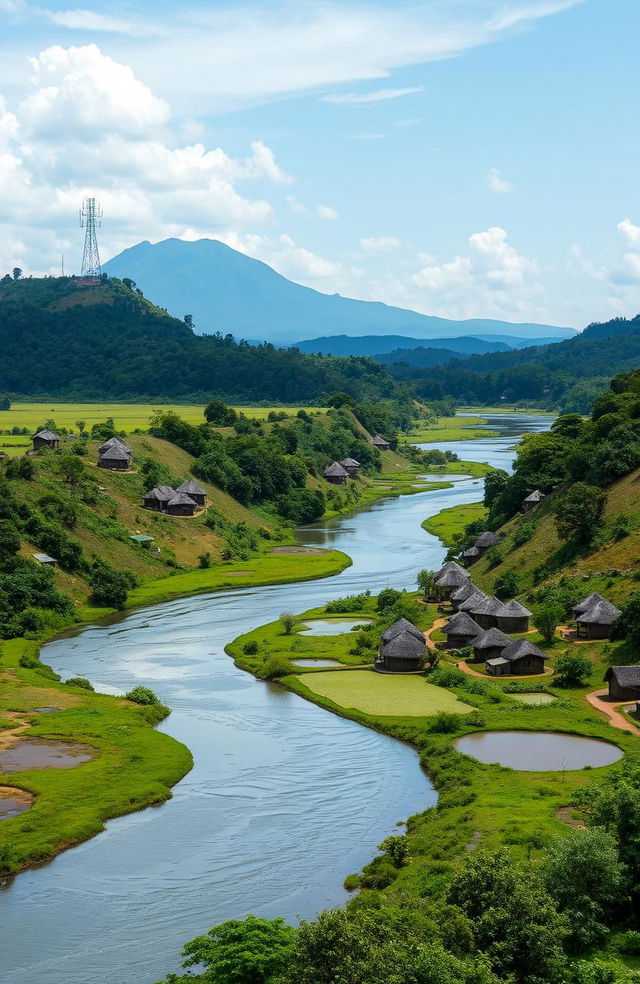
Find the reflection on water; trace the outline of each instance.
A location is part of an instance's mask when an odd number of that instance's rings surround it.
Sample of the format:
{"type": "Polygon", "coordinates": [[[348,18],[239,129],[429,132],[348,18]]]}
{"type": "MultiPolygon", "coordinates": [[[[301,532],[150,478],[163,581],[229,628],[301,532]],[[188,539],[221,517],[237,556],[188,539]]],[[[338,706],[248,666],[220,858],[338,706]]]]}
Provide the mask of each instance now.
{"type": "MultiPolygon", "coordinates": [[[[353,557],[353,565],[336,577],[314,582],[233,591],[174,601],[112,619],[60,639],[45,647],[42,658],[65,677],[86,676],[103,692],[123,693],[139,682],[151,685],[174,710],[162,728],[191,747],[196,764],[167,804],[109,822],[105,833],[65,853],[43,868],[23,874],[0,893],[0,947],[4,984],[149,984],[175,967],[182,943],[216,922],[251,912],[293,919],[345,901],[342,879],[368,861],[396,822],[433,804],[436,797],[411,748],[339,717],[236,669],[223,647],[241,633],[276,619],[283,610],[299,612],[345,594],[390,587],[414,587],[418,570],[440,566],[445,552],[439,541],[421,529],[421,521],[445,507],[478,500],[482,485],[467,479],[448,489],[380,501],[344,519],[338,518],[298,531],[301,544],[338,547],[353,557]]],[[[509,468],[513,436],[528,428],[544,429],[540,418],[500,419],[504,437],[460,443],[461,455],[509,468]]]]}
{"type": "Polygon", "coordinates": [[[494,732],[470,734],[454,742],[458,750],[484,763],[495,763],[521,771],[571,771],[581,769],[586,766],[599,767],[611,764],[621,758],[624,753],[616,746],[606,742],[566,734],[537,732],[494,732]]]}
{"type": "Polygon", "coordinates": [[[315,619],[307,620],[303,623],[307,627],[299,630],[297,634],[308,636],[333,636],[343,634],[352,631],[356,626],[363,625],[371,622],[371,619],[365,617],[358,619],[344,619],[340,620],[326,619],[315,619]]]}

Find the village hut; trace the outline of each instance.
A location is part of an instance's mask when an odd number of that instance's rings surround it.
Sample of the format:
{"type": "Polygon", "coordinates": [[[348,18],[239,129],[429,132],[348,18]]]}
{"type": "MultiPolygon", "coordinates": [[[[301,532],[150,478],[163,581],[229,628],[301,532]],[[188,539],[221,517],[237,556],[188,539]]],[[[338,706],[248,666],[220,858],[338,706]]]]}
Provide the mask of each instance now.
{"type": "Polygon", "coordinates": [[[145,534],[132,534],[129,538],[133,543],[145,549],[149,549],[151,544],[155,542],[155,538],[149,535],[145,534]]]}
{"type": "Polygon", "coordinates": [[[537,489],[531,493],[523,500],[522,507],[522,511],[526,513],[532,511],[546,496],[538,489],[537,489]]]}
{"type": "Polygon", "coordinates": [[[435,581],[437,581],[447,573],[451,571],[455,571],[458,573],[463,575],[467,581],[470,580],[470,576],[466,570],[459,564],[455,561],[447,561],[435,575],[435,581]]]}
{"type": "Polygon", "coordinates": [[[443,626],[442,631],[447,637],[447,648],[459,649],[472,645],[481,632],[481,630],[478,625],[470,616],[463,612],[458,612],[443,626]]]}
{"type": "Polygon", "coordinates": [[[473,643],[475,660],[480,661],[486,661],[501,657],[505,649],[512,644],[512,640],[504,632],[497,628],[493,627],[479,634],[473,643]]]}
{"type": "Polygon", "coordinates": [[[443,574],[439,575],[435,581],[435,590],[438,597],[443,598],[449,598],[454,591],[467,583],[469,576],[466,572],[460,572],[451,568],[443,574]]]}
{"type": "Polygon", "coordinates": [[[497,627],[497,616],[504,606],[497,598],[489,596],[482,599],[468,611],[471,616],[483,629],[488,629],[493,627],[497,627]]]}
{"type": "Polygon", "coordinates": [[[361,466],[359,462],[353,458],[348,457],[338,463],[345,469],[349,477],[355,477],[358,473],[361,466]]]}
{"type": "Polygon", "coordinates": [[[608,600],[598,593],[592,593],[572,606],[572,612],[576,618],[582,613],[596,604],[608,600]]]}
{"type": "Polygon", "coordinates": [[[508,675],[532,675],[544,673],[544,664],[548,657],[544,652],[528,640],[522,639],[513,642],[503,650],[500,656],[486,661],[485,666],[487,673],[497,676],[508,675]]]}
{"type": "Polygon", "coordinates": [[[469,578],[464,584],[454,590],[450,596],[449,601],[456,610],[459,610],[460,604],[465,601],[478,592],[477,588],[469,578]]]}
{"type": "Polygon", "coordinates": [[[605,674],[604,678],[608,685],[608,698],[620,701],[640,699],[640,666],[635,665],[629,666],[613,666],[608,668],[605,674]]]}
{"type": "Polygon", "coordinates": [[[122,448],[132,457],[132,449],[124,442],[116,437],[111,437],[98,448],[98,454],[103,454],[108,449],[115,446],[122,448]]]}
{"type": "Polygon", "coordinates": [[[174,496],[169,501],[166,507],[166,511],[169,515],[180,516],[193,516],[198,509],[198,505],[190,496],[183,492],[176,492],[174,496]]]}
{"type": "Polygon", "coordinates": [[[472,609],[476,607],[481,602],[489,597],[479,589],[476,589],[475,593],[464,601],[457,604],[458,611],[465,611],[474,617],[472,609]]]}
{"type": "Polygon", "coordinates": [[[423,642],[425,641],[424,633],[406,618],[401,617],[386,630],[382,633],[381,638],[384,644],[403,632],[408,632],[413,635],[419,640],[423,642]]]}
{"type": "Polygon", "coordinates": [[[108,448],[99,456],[98,463],[98,467],[111,470],[128,471],[131,465],[131,456],[125,449],[117,445],[113,445],[108,448]]]}
{"type": "Polygon", "coordinates": [[[504,632],[509,633],[520,633],[529,631],[529,620],[532,613],[526,608],[515,600],[511,600],[503,605],[502,609],[497,615],[497,627],[504,632]]]}
{"type": "Polygon", "coordinates": [[[332,484],[342,486],[347,484],[348,480],[348,472],[337,462],[332,462],[334,463],[324,470],[323,475],[326,481],[332,484]]]}
{"type": "Polygon", "coordinates": [[[371,443],[380,451],[390,451],[390,445],[388,441],[380,435],[378,433],[372,438],[371,443]]]}
{"type": "Polygon", "coordinates": [[[143,495],[143,503],[144,507],[152,510],[161,512],[166,511],[167,503],[176,495],[176,491],[171,487],[163,485],[152,489],[143,495]]]}
{"type": "Polygon", "coordinates": [[[47,429],[45,429],[40,431],[32,437],[33,449],[37,451],[43,448],[57,449],[60,445],[61,440],[60,436],[47,429]]]}
{"type": "Polygon", "coordinates": [[[45,553],[37,552],[39,553],[33,553],[32,556],[35,561],[43,566],[50,567],[56,567],[58,563],[57,559],[45,553]]]}
{"type": "Polygon", "coordinates": [[[197,505],[204,507],[207,493],[205,489],[195,480],[188,480],[177,487],[176,491],[185,493],[196,502],[197,505]]]}
{"type": "Polygon", "coordinates": [[[608,638],[611,626],[621,613],[619,609],[610,602],[603,599],[576,616],[576,634],[578,638],[583,630],[587,639],[603,639],[608,638]]]}
{"type": "Polygon", "coordinates": [[[480,551],[476,546],[471,546],[462,552],[461,556],[464,562],[469,566],[476,560],[481,556],[480,551]]]}
{"type": "Polygon", "coordinates": [[[499,543],[501,538],[497,533],[490,531],[485,531],[476,538],[474,545],[481,555],[491,548],[499,543]]]}
{"type": "Polygon", "coordinates": [[[426,650],[426,644],[423,636],[420,641],[411,631],[403,630],[388,641],[383,643],[374,668],[388,672],[414,672],[420,669],[426,650]]]}

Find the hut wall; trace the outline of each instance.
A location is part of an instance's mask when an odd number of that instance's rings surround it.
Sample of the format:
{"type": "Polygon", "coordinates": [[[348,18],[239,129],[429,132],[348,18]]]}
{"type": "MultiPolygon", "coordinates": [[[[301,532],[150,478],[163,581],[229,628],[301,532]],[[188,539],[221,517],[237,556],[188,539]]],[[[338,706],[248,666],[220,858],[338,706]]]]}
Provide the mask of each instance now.
{"type": "Polygon", "coordinates": [[[110,470],[121,470],[125,471],[129,469],[131,463],[127,460],[121,459],[108,459],[100,458],[98,462],[98,467],[110,470]]]}
{"type": "Polygon", "coordinates": [[[325,480],[331,484],[338,485],[346,485],[348,480],[348,476],[341,476],[339,475],[335,476],[324,476],[325,480]]]}
{"type": "Polygon", "coordinates": [[[490,675],[498,676],[509,675],[510,668],[509,664],[504,664],[496,666],[492,666],[487,663],[486,662],[485,666],[487,673],[490,675]]]}
{"type": "Polygon", "coordinates": [[[162,504],[156,499],[143,499],[144,508],[154,511],[158,512],[162,512],[162,504]]]}
{"type": "Polygon", "coordinates": [[[486,629],[499,626],[495,615],[483,614],[478,614],[472,613],[471,616],[478,624],[481,628],[486,629]]]}
{"type": "Polygon", "coordinates": [[[474,648],[474,662],[480,662],[498,658],[502,656],[503,650],[504,647],[492,647],[490,648],[486,648],[479,650],[474,648]]]}
{"type": "Polygon", "coordinates": [[[609,636],[610,626],[606,625],[590,624],[585,624],[579,623],[577,628],[585,633],[587,639],[607,639],[609,636]]]}
{"type": "Polygon", "coordinates": [[[613,676],[612,676],[608,682],[609,689],[608,694],[609,697],[617,700],[633,700],[640,699],[640,686],[636,687],[630,686],[623,686],[618,683],[613,676]]]}
{"type": "Polygon", "coordinates": [[[193,516],[195,511],[195,507],[185,503],[167,507],[167,513],[171,515],[180,516],[193,516]]]}
{"type": "Polygon", "coordinates": [[[33,440],[33,444],[34,450],[38,450],[42,448],[59,448],[60,440],[50,441],[41,438],[35,437],[33,440]]]}
{"type": "Polygon", "coordinates": [[[420,658],[417,657],[408,659],[404,658],[399,659],[391,657],[385,657],[384,662],[385,669],[390,672],[414,672],[420,669],[420,658]]]}
{"type": "Polygon", "coordinates": [[[446,649],[454,649],[465,648],[471,645],[475,636],[450,634],[447,636],[446,649]]]}
{"type": "Polygon", "coordinates": [[[508,634],[511,633],[523,633],[529,631],[529,618],[524,616],[520,617],[515,616],[509,617],[497,616],[497,627],[502,631],[508,634]]]}
{"type": "Polygon", "coordinates": [[[544,672],[544,659],[533,654],[511,662],[510,666],[511,674],[516,675],[541,674],[544,672]]]}

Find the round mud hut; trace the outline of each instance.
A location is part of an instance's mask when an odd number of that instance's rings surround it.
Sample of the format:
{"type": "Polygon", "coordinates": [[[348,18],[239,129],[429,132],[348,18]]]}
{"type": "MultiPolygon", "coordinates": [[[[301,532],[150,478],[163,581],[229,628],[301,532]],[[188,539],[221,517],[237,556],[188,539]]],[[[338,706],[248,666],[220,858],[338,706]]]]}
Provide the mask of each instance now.
{"type": "Polygon", "coordinates": [[[458,612],[443,626],[442,631],[447,637],[446,648],[459,649],[465,648],[473,644],[475,640],[482,631],[476,622],[468,615],[464,612],[458,612]]]}
{"type": "Polygon", "coordinates": [[[610,602],[604,600],[598,602],[581,613],[576,618],[577,635],[579,638],[582,632],[587,639],[605,639],[609,637],[611,626],[621,613],[619,609],[610,602]]]}
{"type": "Polygon", "coordinates": [[[186,517],[193,516],[198,509],[198,505],[190,496],[183,492],[176,492],[173,497],[167,504],[166,509],[167,514],[175,516],[181,516],[186,517]]]}
{"type": "Polygon", "coordinates": [[[488,660],[501,657],[505,649],[512,644],[512,640],[504,632],[497,628],[493,627],[479,634],[473,643],[474,651],[474,660],[486,662],[488,660]]]}
{"type": "Polygon", "coordinates": [[[131,466],[131,456],[124,448],[117,445],[111,445],[99,456],[98,463],[98,467],[109,470],[124,471],[128,471],[131,466]]]}
{"type": "Polygon", "coordinates": [[[426,645],[424,637],[420,641],[411,631],[403,630],[387,642],[384,642],[380,650],[379,658],[376,662],[375,669],[393,673],[414,672],[420,670],[426,650],[426,645]]]}
{"type": "Polygon", "coordinates": [[[496,597],[486,597],[477,603],[469,612],[473,619],[484,629],[488,629],[493,627],[497,627],[497,617],[504,606],[496,597]]]}
{"type": "Polygon", "coordinates": [[[196,480],[188,480],[177,487],[176,491],[179,492],[186,493],[189,497],[195,501],[198,506],[204,507],[207,493],[205,489],[196,480]]]}
{"type": "Polygon", "coordinates": [[[529,631],[529,620],[532,613],[526,608],[515,600],[511,600],[503,605],[501,610],[497,615],[497,628],[506,633],[523,633],[529,631]]]}

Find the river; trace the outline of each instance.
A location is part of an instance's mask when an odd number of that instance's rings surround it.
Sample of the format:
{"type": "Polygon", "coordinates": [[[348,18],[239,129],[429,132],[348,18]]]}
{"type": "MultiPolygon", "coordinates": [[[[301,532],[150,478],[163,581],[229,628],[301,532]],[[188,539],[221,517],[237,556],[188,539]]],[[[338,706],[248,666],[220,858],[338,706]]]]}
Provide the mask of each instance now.
{"type": "MultiPolygon", "coordinates": [[[[61,638],[45,646],[41,658],[64,676],[88,676],[99,690],[121,694],[137,683],[149,684],[173,710],[161,727],[191,748],[196,763],[166,804],[109,822],[105,832],[38,869],[21,874],[0,892],[0,948],[3,984],[149,984],[177,967],[181,944],[219,921],[249,913],[292,920],[344,902],[343,878],[372,858],[377,844],[403,819],[436,803],[436,794],[411,747],[334,715],[274,685],[259,681],[238,669],[224,653],[224,646],[239,634],[278,617],[283,610],[300,611],[348,593],[388,586],[413,588],[418,570],[439,567],[446,552],[438,540],[421,529],[421,521],[446,507],[480,499],[482,482],[467,479],[448,489],[383,500],[351,515],[299,530],[300,543],[336,547],[351,555],[354,565],[335,577],[319,581],[202,595],[126,613],[61,638]]],[[[551,417],[516,415],[491,416],[489,424],[501,433],[497,438],[436,445],[468,458],[508,469],[518,434],[548,429],[551,417]]]]}

